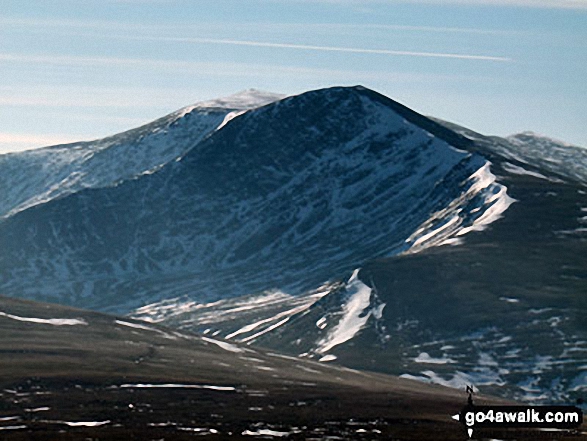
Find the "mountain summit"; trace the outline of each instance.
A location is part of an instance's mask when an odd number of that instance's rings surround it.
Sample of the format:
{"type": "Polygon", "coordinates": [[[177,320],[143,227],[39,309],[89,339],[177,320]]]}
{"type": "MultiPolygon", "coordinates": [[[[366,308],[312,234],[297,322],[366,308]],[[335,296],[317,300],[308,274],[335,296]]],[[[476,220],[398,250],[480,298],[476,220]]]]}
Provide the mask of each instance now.
{"type": "MultiPolygon", "coordinates": [[[[354,270],[368,259],[418,251],[434,245],[459,242],[468,232],[480,230],[501,216],[513,201],[496,178],[487,159],[477,152],[465,150],[471,141],[383,96],[359,86],[318,90],[275,101],[277,96],[248,92],[235,97],[190,107],[141,128],[95,142],[56,147],[3,158],[0,175],[27,183],[26,190],[10,192],[3,202],[5,216],[1,223],[0,290],[8,295],[47,300],[103,310],[127,311],[131,308],[187,293],[200,300],[213,300],[269,290],[297,295],[354,270]],[[251,101],[264,106],[243,110],[251,101]]],[[[14,183],[4,182],[5,188],[20,188],[14,183]]]]}

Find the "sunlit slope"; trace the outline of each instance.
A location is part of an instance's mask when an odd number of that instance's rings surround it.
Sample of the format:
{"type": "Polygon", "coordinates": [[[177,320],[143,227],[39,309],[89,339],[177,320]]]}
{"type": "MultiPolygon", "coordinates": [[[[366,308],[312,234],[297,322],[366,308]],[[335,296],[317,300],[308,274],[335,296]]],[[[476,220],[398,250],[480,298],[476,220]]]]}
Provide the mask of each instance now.
{"type": "Polygon", "coordinates": [[[212,132],[236,115],[249,109],[261,106],[282,98],[283,96],[250,90],[218,100],[199,103],[182,109],[136,129],[95,141],[74,143],[15,153],[0,155],[0,187],[2,191],[0,198],[0,219],[28,208],[84,189],[112,186],[145,173],[152,173],[167,163],[180,157],[212,132]]]}

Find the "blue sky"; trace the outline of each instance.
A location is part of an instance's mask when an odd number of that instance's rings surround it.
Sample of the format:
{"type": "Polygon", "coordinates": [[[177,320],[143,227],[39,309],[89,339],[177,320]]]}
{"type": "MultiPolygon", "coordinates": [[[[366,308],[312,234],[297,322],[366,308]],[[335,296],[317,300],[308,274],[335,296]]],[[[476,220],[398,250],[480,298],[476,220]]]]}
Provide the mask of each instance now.
{"type": "Polygon", "coordinates": [[[0,153],[65,142],[94,139],[132,128],[192,103],[253,88],[289,94],[327,86],[360,84],[378,91],[422,113],[453,121],[486,134],[504,135],[530,130],[587,147],[587,0],[104,0],[1,0],[0,13],[0,153]]]}

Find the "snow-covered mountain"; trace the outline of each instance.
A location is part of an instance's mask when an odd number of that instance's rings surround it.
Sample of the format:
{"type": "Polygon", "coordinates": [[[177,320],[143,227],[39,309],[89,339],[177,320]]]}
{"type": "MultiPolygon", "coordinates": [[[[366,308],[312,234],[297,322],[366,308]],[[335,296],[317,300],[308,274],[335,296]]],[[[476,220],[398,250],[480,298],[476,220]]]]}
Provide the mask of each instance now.
{"type": "MultiPolygon", "coordinates": [[[[235,115],[208,105],[187,109],[151,126],[88,145],[63,148],[75,151],[101,152],[114,158],[99,164],[112,164],[112,175],[107,177],[93,162],[63,167],[66,182],[82,168],[80,185],[37,185],[45,191],[6,203],[8,214],[0,224],[0,291],[5,294],[52,301],[105,310],[127,311],[131,308],[187,293],[200,300],[212,300],[274,289],[297,295],[355,268],[368,259],[419,250],[442,243],[454,243],[470,231],[479,230],[496,219],[513,203],[504,186],[497,182],[485,157],[465,150],[467,140],[377,93],[358,87],[319,90],[291,97],[235,115]],[[145,154],[134,168],[118,158],[131,156],[172,131],[173,146],[155,160],[145,154]],[[134,142],[123,143],[132,133],[134,142]]],[[[17,176],[13,169],[1,175],[17,176]]]]}
{"type": "Polygon", "coordinates": [[[25,209],[84,189],[111,186],[146,173],[152,173],[167,163],[180,157],[212,132],[237,115],[251,108],[256,108],[283,98],[283,96],[255,90],[248,90],[222,99],[200,103],[182,109],[144,126],[107,138],[91,142],[82,142],[14,153],[0,155],[0,186],[2,193],[0,200],[0,218],[14,214],[25,209]]]}
{"type": "Polygon", "coordinates": [[[130,314],[136,318],[249,344],[279,349],[294,355],[456,386],[471,382],[506,396],[533,401],[563,401],[583,394],[587,386],[583,368],[587,362],[584,294],[587,290],[587,151],[526,132],[507,138],[489,137],[444,121],[430,119],[364,87],[336,87],[285,98],[256,91],[188,107],[147,126],[102,140],[0,156],[0,185],[7,189],[0,201],[0,293],[130,314]]]}
{"type": "Polygon", "coordinates": [[[304,358],[338,363],[358,369],[373,370],[455,387],[473,384],[484,391],[528,402],[571,402],[587,393],[587,329],[585,325],[587,282],[587,185],[540,174],[536,169],[513,164],[509,158],[491,165],[499,179],[516,201],[500,220],[484,231],[469,235],[459,246],[437,246],[415,253],[406,253],[365,263],[362,270],[298,296],[273,291],[210,303],[197,302],[186,298],[169,299],[140,308],[133,313],[133,317],[251,345],[271,348],[304,358]]]}

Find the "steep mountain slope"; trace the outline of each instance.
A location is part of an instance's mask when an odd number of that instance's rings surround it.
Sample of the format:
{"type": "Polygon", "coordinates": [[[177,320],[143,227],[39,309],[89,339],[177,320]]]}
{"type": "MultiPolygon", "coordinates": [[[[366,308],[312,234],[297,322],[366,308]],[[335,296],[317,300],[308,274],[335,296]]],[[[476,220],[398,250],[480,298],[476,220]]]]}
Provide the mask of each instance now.
{"type": "Polygon", "coordinates": [[[104,188],[86,189],[16,213],[0,222],[0,291],[8,295],[36,298],[104,310],[128,311],[132,307],[185,294],[199,300],[232,297],[271,289],[298,295],[359,266],[368,259],[417,250],[448,241],[493,222],[513,202],[503,185],[497,183],[484,156],[464,150],[472,142],[384,97],[361,87],[320,89],[245,112],[208,134],[176,161],[168,162],[157,170],[104,188]]]}
{"type": "MultiPolygon", "coordinates": [[[[508,209],[505,216],[484,231],[469,235],[457,246],[437,246],[415,253],[413,249],[391,258],[370,261],[347,283],[332,283],[312,292],[293,298],[273,292],[205,305],[179,298],[139,308],[132,316],[180,328],[213,334],[245,343],[282,350],[294,355],[339,363],[356,368],[373,370],[458,387],[472,383],[482,390],[530,402],[570,402],[587,394],[587,328],[585,318],[587,311],[587,183],[565,168],[543,168],[542,163],[560,153],[543,147],[541,156],[527,158],[528,163],[511,158],[516,146],[506,146],[507,141],[475,135],[477,150],[492,158],[491,169],[516,203],[508,209]]],[[[587,169],[587,153],[577,148],[565,153],[576,170],[587,169]]]]}
{"type": "MultiPolygon", "coordinates": [[[[0,412],[0,431],[3,440],[103,439],[108,440],[192,439],[196,436],[205,436],[209,439],[398,439],[415,440],[430,439],[432,432],[448,440],[463,440],[464,428],[449,417],[464,406],[466,396],[464,392],[381,375],[362,373],[239,346],[206,337],[200,337],[126,319],[57,306],[0,298],[0,412]]],[[[494,399],[477,396],[478,404],[499,403],[494,399]]],[[[503,432],[502,439],[509,439],[516,434],[503,432]]]]}
{"type": "Polygon", "coordinates": [[[587,182],[587,148],[575,146],[532,132],[525,132],[502,138],[494,136],[485,136],[469,129],[449,122],[433,118],[433,120],[473,142],[473,149],[480,152],[490,160],[494,157],[508,159],[518,164],[518,167],[514,167],[511,172],[523,172],[519,166],[526,167],[525,173],[532,173],[532,169],[541,170],[551,175],[559,175],[562,179],[582,183],[587,182]]]}
{"type": "Polygon", "coordinates": [[[145,173],[151,173],[169,162],[178,158],[216,129],[233,117],[245,110],[264,105],[283,98],[279,95],[250,90],[220,100],[203,102],[180,110],[139,128],[114,136],[91,142],[83,142],[9,154],[0,155],[0,188],[4,189],[0,202],[0,219],[28,208],[83,189],[110,186],[145,173]]]}

